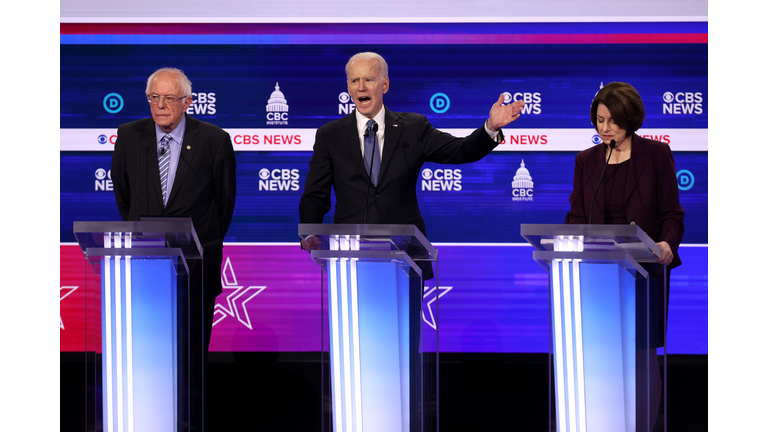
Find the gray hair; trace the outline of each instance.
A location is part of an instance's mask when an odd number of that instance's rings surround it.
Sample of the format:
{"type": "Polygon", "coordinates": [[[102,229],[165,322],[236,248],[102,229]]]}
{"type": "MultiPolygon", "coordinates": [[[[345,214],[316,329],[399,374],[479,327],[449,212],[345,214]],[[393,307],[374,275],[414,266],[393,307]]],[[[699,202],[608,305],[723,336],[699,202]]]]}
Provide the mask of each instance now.
{"type": "Polygon", "coordinates": [[[150,88],[152,83],[159,73],[172,73],[178,75],[177,81],[181,88],[183,93],[183,97],[191,96],[192,90],[192,83],[187,77],[182,70],[175,68],[166,67],[159,69],[149,76],[145,92],[146,96],[150,96],[150,88]]]}
{"type": "Polygon", "coordinates": [[[382,79],[388,78],[388,66],[386,62],[382,56],[376,53],[372,52],[362,52],[354,55],[350,58],[345,67],[345,73],[348,74],[351,64],[356,61],[363,60],[374,60],[378,62],[382,79]]]}

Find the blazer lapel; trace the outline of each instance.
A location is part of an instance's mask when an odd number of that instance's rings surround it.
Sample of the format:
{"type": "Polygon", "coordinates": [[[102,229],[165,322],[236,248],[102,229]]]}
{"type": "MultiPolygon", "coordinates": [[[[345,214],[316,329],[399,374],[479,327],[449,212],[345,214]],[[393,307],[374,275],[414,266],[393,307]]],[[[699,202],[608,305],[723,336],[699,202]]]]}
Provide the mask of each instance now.
{"type": "Polygon", "coordinates": [[[644,146],[640,140],[635,139],[636,135],[632,135],[632,144],[630,162],[627,180],[624,193],[624,202],[626,203],[636,186],[640,175],[644,170],[647,160],[647,155],[644,150],[644,146]]]}
{"type": "MultiPolygon", "coordinates": [[[[584,189],[587,208],[585,208],[586,215],[586,219],[590,221],[590,210],[589,206],[594,202],[591,212],[591,219],[593,223],[604,223],[604,203],[601,195],[595,196],[598,189],[598,184],[606,162],[605,157],[605,144],[598,144],[599,148],[596,149],[589,172],[585,174],[588,182],[584,189]]],[[[600,187],[601,191],[604,186],[604,178],[603,183],[600,187]]]]}
{"type": "MultiPolygon", "coordinates": [[[[157,150],[157,138],[155,130],[155,123],[150,120],[148,128],[141,130],[139,148],[141,152],[145,155],[145,166],[147,167],[148,179],[150,186],[155,192],[154,196],[158,197],[162,197],[162,193],[160,179],[157,150]]],[[[162,209],[162,202],[158,199],[157,203],[162,209]]]]}
{"type": "Polygon", "coordinates": [[[378,184],[381,185],[386,178],[387,168],[393,156],[395,151],[399,144],[403,128],[402,118],[398,115],[385,107],[385,145],[381,162],[380,175],[378,184]]]}
{"type": "Polygon", "coordinates": [[[190,171],[191,164],[194,159],[194,156],[201,143],[199,135],[198,124],[199,122],[185,114],[186,118],[186,125],[184,137],[180,152],[179,159],[177,166],[172,189],[168,199],[167,207],[170,207],[174,199],[178,194],[180,189],[183,185],[184,179],[190,171]]]}
{"type": "Polygon", "coordinates": [[[340,135],[338,141],[341,145],[345,146],[349,154],[349,156],[355,165],[358,171],[364,178],[369,179],[365,166],[361,149],[360,137],[358,133],[356,116],[355,111],[342,119],[342,126],[339,130],[340,135]]]}

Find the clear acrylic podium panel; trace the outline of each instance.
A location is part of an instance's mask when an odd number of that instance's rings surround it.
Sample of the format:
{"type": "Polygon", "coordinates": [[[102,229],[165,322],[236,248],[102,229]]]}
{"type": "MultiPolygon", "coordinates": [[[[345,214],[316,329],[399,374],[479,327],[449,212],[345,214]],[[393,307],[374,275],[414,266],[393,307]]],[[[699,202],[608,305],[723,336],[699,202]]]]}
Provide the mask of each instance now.
{"type": "Polygon", "coordinates": [[[190,390],[188,320],[189,269],[187,259],[201,259],[199,244],[190,220],[178,220],[142,222],[74,222],[74,232],[93,277],[84,274],[84,283],[96,285],[86,289],[86,320],[96,321],[88,328],[94,330],[86,336],[86,423],[89,430],[120,431],[187,431],[190,423],[190,390]]]}
{"type": "MultiPolygon", "coordinates": [[[[304,241],[310,235],[322,241],[310,256],[321,268],[322,309],[324,318],[323,333],[324,356],[323,379],[324,387],[323,430],[337,432],[364,431],[436,431],[438,427],[438,325],[432,326],[422,316],[423,288],[421,270],[412,257],[426,261],[437,260],[437,251],[413,225],[344,225],[300,224],[299,235],[304,241]]],[[[433,304],[430,310],[437,316],[439,305],[433,304]]]]}
{"type": "Polygon", "coordinates": [[[537,249],[532,255],[550,274],[550,344],[552,385],[550,389],[550,429],[560,431],[666,431],[666,302],[663,298],[663,285],[666,274],[665,266],[655,264],[658,246],[636,225],[544,225],[522,224],[520,233],[537,249]]]}

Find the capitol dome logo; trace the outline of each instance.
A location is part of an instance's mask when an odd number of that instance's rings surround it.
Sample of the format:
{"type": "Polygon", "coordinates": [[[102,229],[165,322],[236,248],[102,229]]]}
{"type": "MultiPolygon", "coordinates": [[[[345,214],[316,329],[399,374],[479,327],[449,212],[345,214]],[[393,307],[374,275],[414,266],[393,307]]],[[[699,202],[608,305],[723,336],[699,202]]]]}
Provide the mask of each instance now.
{"type": "Polygon", "coordinates": [[[533,191],[534,183],[530,174],[527,168],[525,168],[525,164],[523,160],[521,160],[521,164],[516,173],[511,184],[512,188],[513,201],[533,201],[533,191]]]}
{"type": "Polygon", "coordinates": [[[593,97],[593,101],[591,102],[590,103],[590,110],[591,108],[592,102],[594,102],[594,100],[599,92],[599,91],[603,89],[604,85],[605,84],[601,81],[600,85],[598,90],[593,97]]]}
{"type": "Polygon", "coordinates": [[[289,107],[284,95],[280,90],[279,83],[276,83],[275,90],[271,95],[266,105],[267,119],[266,125],[288,125],[288,115],[289,107]]]}

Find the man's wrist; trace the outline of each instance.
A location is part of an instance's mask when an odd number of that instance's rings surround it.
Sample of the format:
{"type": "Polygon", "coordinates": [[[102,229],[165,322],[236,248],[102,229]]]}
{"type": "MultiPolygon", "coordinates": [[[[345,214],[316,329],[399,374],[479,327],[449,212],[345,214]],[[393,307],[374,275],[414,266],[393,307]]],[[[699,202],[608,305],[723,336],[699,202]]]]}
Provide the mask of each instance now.
{"type": "Polygon", "coordinates": [[[485,120],[487,121],[484,124],[484,128],[485,130],[488,134],[494,141],[499,142],[498,138],[500,133],[500,129],[495,131],[491,130],[489,126],[489,120],[485,120]]]}

